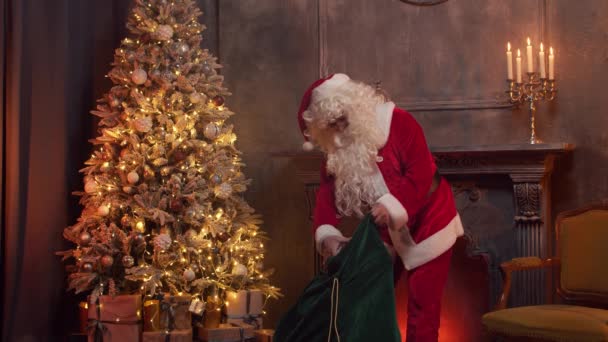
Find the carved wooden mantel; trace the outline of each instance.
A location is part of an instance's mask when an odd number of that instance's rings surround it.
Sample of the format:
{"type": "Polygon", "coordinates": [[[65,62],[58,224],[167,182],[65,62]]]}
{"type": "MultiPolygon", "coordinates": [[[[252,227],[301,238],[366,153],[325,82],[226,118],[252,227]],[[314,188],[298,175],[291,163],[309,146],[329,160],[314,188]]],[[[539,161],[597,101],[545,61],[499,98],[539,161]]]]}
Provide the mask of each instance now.
{"type": "MultiPolygon", "coordinates": [[[[466,194],[467,201],[474,202],[479,200],[480,192],[477,183],[485,178],[497,176],[507,179],[506,186],[512,187],[514,214],[512,226],[507,227],[515,245],[506,247],[514,250],[502,257],[533,256],[547,257],[553,253],[551,243],[550,179],[556,158],[573,150],[574,145],[566,143],[544,143],[540,144],[507,144],[503,145],[430,147],[441,174],[449,180],[456,196],[466,194]]],[[[281,154],[290,157],[295,164],[298,178],[304,183],[310,216],[314,207],[315,194],[319,179],[319,168],[323,156],[318,153],[305,153],[281,154]]],[[[470,254],[487,253],[495,256],[490,272],[490,302],[494,303],[500,290],[500,275],[498,266],[501,261],[500,253],[492,250],[493,241],[484,241],[483,237],[475,236],[476,230],[467,223],[467,218],[463,217],[465,228],[465,234],[473,244],[470,249],[470,254]]],[[[513,299],[515,305],[532,304],[543,302],[549,294],[537,284],[546,282],[543,274],[531,272],[515,282],[514,287],[520,288],[513,293],[521,293],[521,297],[513,299]]]]}

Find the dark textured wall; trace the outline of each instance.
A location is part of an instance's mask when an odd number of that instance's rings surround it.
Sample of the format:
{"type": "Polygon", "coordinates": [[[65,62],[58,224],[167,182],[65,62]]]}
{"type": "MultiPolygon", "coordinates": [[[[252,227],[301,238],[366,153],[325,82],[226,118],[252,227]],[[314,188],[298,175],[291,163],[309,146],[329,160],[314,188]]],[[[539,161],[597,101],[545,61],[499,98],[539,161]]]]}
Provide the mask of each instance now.
{"type": "Polygon", "coordinates": [[[492,144],[525,142],[528,134],[528,112],[505,107],[506,70],[504,50],[507,41],[523,49],[525,38],[530,35],[536,46],[540,40],[556,49],[556,64],[559,92],[555,102],[539,104],[537,130],[539,137],[548,142],[571,142],[578,146],[573,156],[560,161],[553,179],[553,214],[607,197],[608,189],[607,167],[608,119],[604,112],[604,83],[608,81],[608,19],[601,13],[608,13],[608,4],[603,1],[531,0],[500,1],[450,0],[438,6],[421,7],[394,0],[221,0],[219,27],[220,52],[228,85],[234,93],[228,104],[238,113],[234,120],[239,138],[238,144],[249,166],[245,172],[254,179],[248,197],[265,218],[265,228],[272,239],[268,245],[268,265],[278,268],[274,281],[285,290],[286,298],[269,305],[269,322],[272,326],[280,314],[291,305],[313,274],[311,258],[313,252],[303,192],[289,159],[272,155],[280,151],[298,151],[302,140],[294,117],[304,88],[321,74],[344,71],[355,78],[370,82],[379,80],[397,103],[413,112],[424,128],[430,144],[435,146],[492,144]]]}

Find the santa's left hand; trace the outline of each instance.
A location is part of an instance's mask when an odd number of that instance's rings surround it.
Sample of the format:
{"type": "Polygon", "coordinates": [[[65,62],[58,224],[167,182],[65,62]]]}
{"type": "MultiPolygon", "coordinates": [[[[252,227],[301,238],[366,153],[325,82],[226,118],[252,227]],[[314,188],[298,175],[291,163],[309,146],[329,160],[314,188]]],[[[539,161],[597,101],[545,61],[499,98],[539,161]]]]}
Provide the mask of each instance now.
{"type": "Polygon", "coordinates": [[[372,208],[371,214],[374,216],[374,220],[377,225],[384,226],[388,226],[390,222],[390,218],[389,213],[387,209],[384,205],[380,204],[375,204],[372,208]]]}

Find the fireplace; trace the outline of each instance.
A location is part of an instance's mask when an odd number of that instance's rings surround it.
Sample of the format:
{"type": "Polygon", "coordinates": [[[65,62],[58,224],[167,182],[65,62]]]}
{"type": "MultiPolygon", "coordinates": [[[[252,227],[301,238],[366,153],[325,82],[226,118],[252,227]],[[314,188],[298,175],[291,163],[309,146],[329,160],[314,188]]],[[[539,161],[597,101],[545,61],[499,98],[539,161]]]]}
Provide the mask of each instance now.
{"type": "MultiPolygon", "coordinates": [[[[564,143],[547,144],[526,144],[481,146],[430,147],[441,174],[450,181],[465,230],[465,236],[459,239],[455,246],[450,274],[443,301],[440,341],[476,341],[481,339],[481,328],[480,317],[495,305],[501,290],[500,262],[516,257],[533,255],[544,257],[552,254],[551,240],[550,180],[555,158],[572,150],[574,146],[564,143]]],[[[511,301],[511,305],[516,306],[542,303],[551,295],[549,291],[551,276],[540,271],[532,271],[523,274],[514,281],[511,301]]],[[[322,156],[314,153],[287,154],[295,163],[299,177],[303,183],[310,215],[312,215],[322,156]]],[[[404,334],[407,317],[407,283],[404,275],[397,285],[397,303],[399,324],[404,334]]],[[[345,220],[340,228],[348,235],[355,229],[357,223],[352,220],[345,220]]],[[[311,259],[317,272],[320,266],[319,256],[315,252],[311,259]]]]}

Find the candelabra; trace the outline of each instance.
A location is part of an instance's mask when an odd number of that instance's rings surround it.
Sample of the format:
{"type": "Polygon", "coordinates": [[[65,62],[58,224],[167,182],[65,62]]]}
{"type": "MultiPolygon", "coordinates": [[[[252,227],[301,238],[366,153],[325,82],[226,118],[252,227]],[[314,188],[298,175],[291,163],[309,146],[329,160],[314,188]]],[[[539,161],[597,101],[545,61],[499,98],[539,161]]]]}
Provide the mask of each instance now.
{"type": "Polygon", "coordinates": [[[509,79],[507,80],[509,88],[507,92],[511,103],[518,107],[526,102],[529,110],[530,128],[530,144],[542,143],[536,136],[535,125],[536,101],[547,100],[551,101],[555,98],[557,91],[554,78],[553,80],[544,78],[540,78],[538,73],[532,72],[527,72],[527,80],[524,82],[516,82],[509,79]]]}

